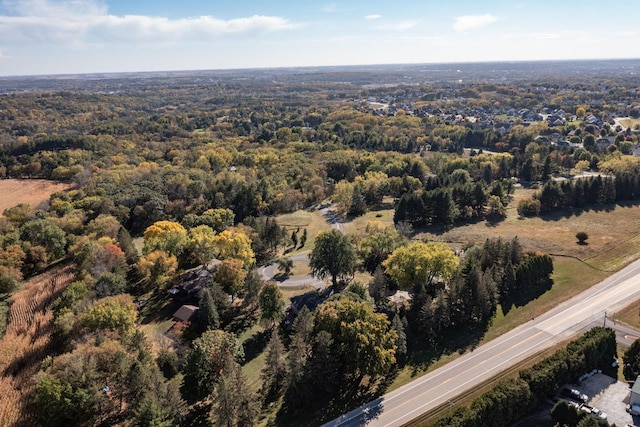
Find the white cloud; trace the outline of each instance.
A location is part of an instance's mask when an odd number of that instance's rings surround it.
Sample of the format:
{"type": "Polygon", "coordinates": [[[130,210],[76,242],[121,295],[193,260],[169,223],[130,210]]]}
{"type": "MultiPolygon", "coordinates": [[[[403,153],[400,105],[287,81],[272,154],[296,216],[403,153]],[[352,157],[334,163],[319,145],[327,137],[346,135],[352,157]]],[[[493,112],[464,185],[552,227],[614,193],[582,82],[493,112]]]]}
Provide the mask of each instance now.
{"type": "Polygon", "coordinates": [[[94,42],[116,41],[131,42],[145,41],[162,42],[190,39],[205,40],[226,35],[237,35],[289,30],[301,26],[281,17],[256,15],[226,20],[206,16],[178,19],[138,15],[130,15],[118,16],[109,14],[105,6],[94,0],[11,0],[2,4],[14,15],[0,15],[0,39],[5,40],[49,42],[83,45],[94,42]]]}
{"type": "Polygon", "coordinates": [[[374,27],[379,30],[390,31],[406,31],[415,28],[422,21],[416,20],[414,21],[403,21],[395,23],[386,24],[382,24],[374,27]]]}
{"type": "Polygon", "coordinates": [[[485,14],[481,15],[470,15],[460,16],[455,18],[455,22],[453,27],[456,32],[463,32],[474,29],[482,27],[493,23],[497,21],[497,18],[490,14],[485,14]]]}
{"type": "Polygon", "coordinates": [[[363,18],[366,20],[376,20],[382,18],[382,15],[376,14],[370,14],[372,15],[367,15],[363,18]]]}

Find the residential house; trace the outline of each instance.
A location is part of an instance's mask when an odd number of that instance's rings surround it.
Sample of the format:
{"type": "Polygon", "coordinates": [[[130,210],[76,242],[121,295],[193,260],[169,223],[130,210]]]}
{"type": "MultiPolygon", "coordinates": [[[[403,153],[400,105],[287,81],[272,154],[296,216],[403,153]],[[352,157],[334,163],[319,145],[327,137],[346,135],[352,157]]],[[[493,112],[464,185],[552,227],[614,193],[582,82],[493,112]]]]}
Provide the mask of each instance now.
{"type": "Polygon", "coordinates": [[[199,307],[192,305],[183,305],[173,314],[173,318],[177,321],[181,321],[188,322],[194,319],[194,317],[199,309],[199,307]]]}

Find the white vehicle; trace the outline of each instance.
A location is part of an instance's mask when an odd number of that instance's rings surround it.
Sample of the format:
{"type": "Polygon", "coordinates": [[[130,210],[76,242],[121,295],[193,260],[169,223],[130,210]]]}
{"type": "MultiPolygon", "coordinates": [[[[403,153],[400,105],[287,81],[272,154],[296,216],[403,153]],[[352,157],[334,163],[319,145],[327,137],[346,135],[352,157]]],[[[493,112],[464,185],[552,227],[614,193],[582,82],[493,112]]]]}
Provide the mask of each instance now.
{"type": "Polygon", "coordinates": [[[591,410],[591,414],[595,416],[600,419],[607,419],[607,414],[603,412],[599,409],[595,407],[594,406],[591,410]]]}

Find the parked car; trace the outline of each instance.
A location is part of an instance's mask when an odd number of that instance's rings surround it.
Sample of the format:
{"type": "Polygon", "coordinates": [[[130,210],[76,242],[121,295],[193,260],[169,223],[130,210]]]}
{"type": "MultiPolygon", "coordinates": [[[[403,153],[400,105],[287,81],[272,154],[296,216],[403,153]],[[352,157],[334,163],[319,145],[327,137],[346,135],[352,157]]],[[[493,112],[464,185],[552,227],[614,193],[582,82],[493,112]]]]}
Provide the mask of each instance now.
{"type": "Polygon", "coordinates": [[[595,407],[591,408],[591,414],[595,416],[600,419],[607,419],[607,414],[603,412],[599,409],[595,407]]]}
{"type": "Polygon", "coordinates": [[[561,390],[560,394],[563,396],[579,401],[585,403],[588,401],[588,396],[585,394],[575,389],[571,388],[566,388],[566,387],[561,390]]]}

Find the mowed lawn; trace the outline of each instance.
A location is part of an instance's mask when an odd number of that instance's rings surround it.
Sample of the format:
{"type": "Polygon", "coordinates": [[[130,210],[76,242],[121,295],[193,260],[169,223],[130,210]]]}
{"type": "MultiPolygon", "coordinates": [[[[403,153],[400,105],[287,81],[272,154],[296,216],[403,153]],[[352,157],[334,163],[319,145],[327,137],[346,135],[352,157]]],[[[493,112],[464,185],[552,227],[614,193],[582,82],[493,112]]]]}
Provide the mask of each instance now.
{"type": "Polygon", "coordinates": [[[298,240],[300,244],[303,233],[306,228],[307,232],[307,241],[303,247],[299,246],[289,254],[313,250],[315,237],[319,231],[330,229],[330,226],[322,214],[322,213],[316,210],[299,210],[293,213],[280,215],[275,218],[278,224],[285,227],[290,235],[297,230],[298,240]]]}
{"type": "Polygon", "coordinates": [[[61,183],[53,181],[38,179],[2,179],[0,182],[0,213],[7,209],[15,206],[21,203],[29,204],[33,209],[49,200],[50,195],[56,192],[65,191],[73,187],[73,184],[61,183]]]}

